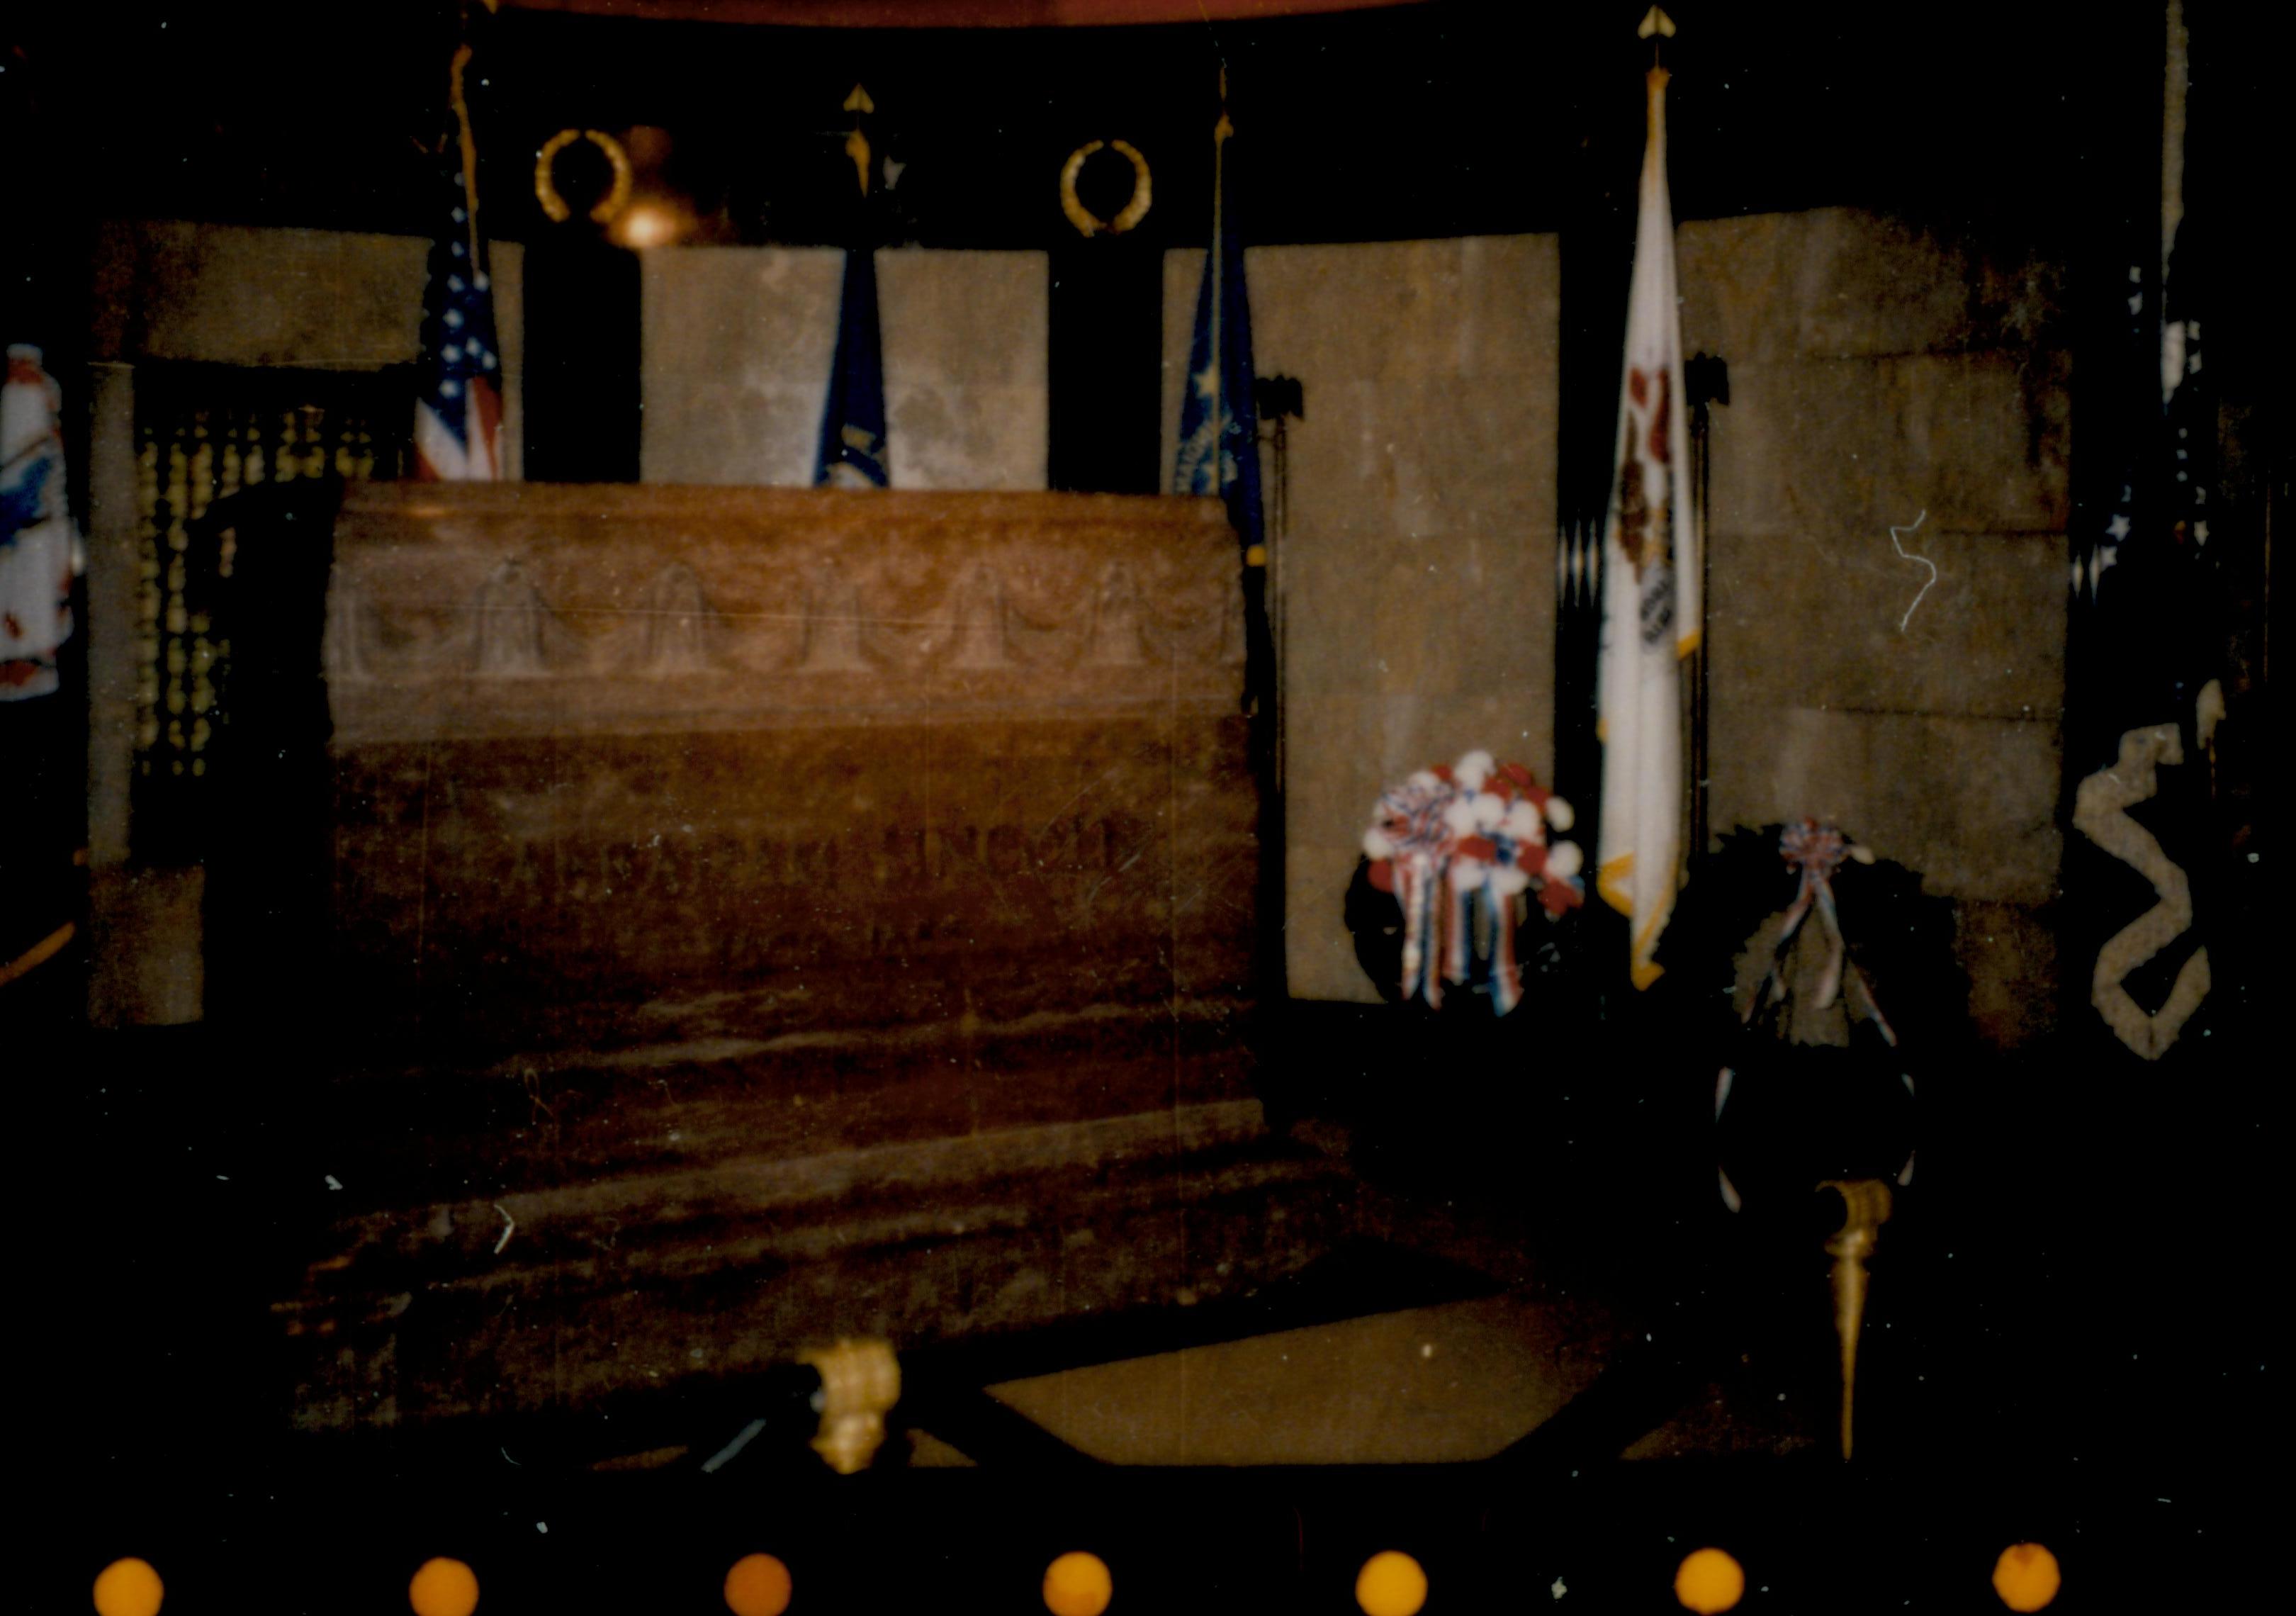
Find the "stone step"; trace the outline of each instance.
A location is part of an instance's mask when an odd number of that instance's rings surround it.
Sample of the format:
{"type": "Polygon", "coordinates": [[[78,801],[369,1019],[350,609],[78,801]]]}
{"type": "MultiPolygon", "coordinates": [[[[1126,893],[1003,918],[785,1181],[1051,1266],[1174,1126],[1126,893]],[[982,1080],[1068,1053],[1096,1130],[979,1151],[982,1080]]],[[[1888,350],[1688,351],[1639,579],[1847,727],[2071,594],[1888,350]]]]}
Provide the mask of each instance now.
{"type": "Polygon", "coordinates": [[[305,1429],[345,1429],[489,1415],[564,1414],[635,1390],[704,1385],[787,1362],[800,1349],[846,1334],[882,1335],[905,1347],[1031,1328],[1111,1309],[1183,1306],[1243,1292],[1297,1272],[1356,1232],[1359,1207],[1351,1178],[1337,1162],[1267,1135],[1256,1102],[1231,1101],[786,1157],[745,1155],[699,1167],[358,1211],[330,1226],[295,1295],[275,1305],[299,1383],[295,1423],[305,1429]]]}
{"type": "Polygon", "coordinates": [[[290,1122],[265,1116],[262,1127],[296,1131],[304,1148],[282,1153],[324,1160],[346,1192],[332,1211],[517,1194],[631,1174],[676,1174],[742,1158],[806,1160],[860,1148],[1250,1099],[1251,1054],[1234,1035],[1234,1005],[1171,1006],[1154,1014],[1119,1006],[914,1028],[763,1034],[740,1027],[613,1047],[531,1053],[474,1068],[452,1063],[350,1074],[316,1094],[301,1088],[290,1122]]]}

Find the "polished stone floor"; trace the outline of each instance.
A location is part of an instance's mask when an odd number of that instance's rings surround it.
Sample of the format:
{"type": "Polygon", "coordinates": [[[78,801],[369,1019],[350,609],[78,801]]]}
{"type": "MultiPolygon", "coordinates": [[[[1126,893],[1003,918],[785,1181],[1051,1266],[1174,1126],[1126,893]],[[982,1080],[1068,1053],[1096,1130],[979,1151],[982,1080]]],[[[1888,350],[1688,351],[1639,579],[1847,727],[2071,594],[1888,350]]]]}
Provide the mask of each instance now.
{"type": "MultiPolygon", "coordinates": [[[[1366,1543],[1408,1540],[1491,1587],[1600,1589],[1599,1569],[1679,1552],[1677,1534],[1734,1532],[1765,1553],[1856,1563],[1862,1533],[1893,1566],[1927,1563],[1923,1531],[1958,1532],[1937,1574],[2016,1535],[2106,1546],[2157,1571],[2251,1523],[2261,1502],[2234,1456],[2273,1405],[2268,1130],[2251,1095],[2226,1087],[2149,1110],[2099,1103],[2055,1052],[1990,1059],[1939,1095],[1918,1179],[1879,1237],[1859,1365],[1857,1462],[1838,1457],[1838,1370],[1821,1202],[1801,1218],[1734,1219],[1714,1193],[1710,1141],[1669,1075],[1621,1056],[1582,1080],[1399,1087],[1357,1012],[1294,1028],[1290,1079],[1265,1086],[1272,1130],[1220,1158],[1237,1186],[1281,1185],[1299,1218],[1323,1206],[1308,1260],[1215,1288],[905,1349],[905,1395],[866,1489],[839,1484],[802,1446],[811,1415],[767,1366],[593,1403],[558,1425],[488,1415],[341,1442],[266,1443],[252,1411],[277,1406],[278,1285],[313,1233],[401,1150],[307,1112],[291,1084],[299,1052],[192,1035],[82,1041],[37,1068],[22,1184],[50,1222],[25,1255],[33,1308],[18,1333],[53,1365],[53,1403],[73,1415],[68,1488],[113,1522],[214,1514],[209,1547],[311,1531],[357,1499],[373,1521],[587,1521],[609,1559],[612,1511],[633,1509],[661,1541],[729,1542],[778,1511],[839,1577],[889,1521],[932,1548],[890,1571],[883,1609],[911,1609],[933,1566],[967,1563],[966,1530],[1052,1549],[1092,1532],[1149,1563],[1176,1598],[1193,1586],[1157,1549],[1183,1530],[1226,1545],[1205,1609],[1271,1609],[1301,1575],[1345,1583],[1366,1543]],[[758,1418],[771,1431],[712,1475],[702,1465],[758,1418]]],[[[1180,1246],[1250,1227],[1249,1194],[1206,1223],[1139,1224],[1095,1188],[1094,1242],[1137,1243],[1164,1278],[1194,1272],[1180,1246]]],[[[954,1247],[956,1265],[986,1276],[1029,1243],[954,1247]]],[[[847,1226],[826,1217],[786,1238],[832,1239],[847,1226]]]]}
{"type": "MultiPolygon", "coordinates": [[[[1267,1142],[1220,1157],[1232,1194],[1150,1227],[1122,1197],[1094,1188],[1062,1228],[1054,1287],[1133,1240],[1162,1306],[1106,1306],[1080,1292],[1065,1322],[920,1343],[917,1383],[987,1390],[964,1416],[909,1423],[912,1464],[1006,1463],[1021,1453],[1157,1466],[1454,1463],[1500,1456],[1535,1467],[1626,1459],[1824,1456],[1836,1445],[1837,1354],[1821,1213],[1751,1228],[1720,1210],[1698,1132],[1651,1120],[1662,1078],[1621,1074],[1527,1095],[1472,1088],[1411,1098],[1345,1081],[1271,1087],[1267,1142]],[[1268,1275],[1156,1289],[1228,1265],[1189,1261],[1188,1244],[1249,1228],[1254,1185],[1275,1185],[1308,1235],[1268,1275]]],[[[2046,1059],[1999,1060],[1939,1103],[1938,1143],[1879,1239],[1858,1371],[1862,1461],[1931,1467],[1948,1454],[1997,1446],[2010,1465],[2194,1465],[2210,1455],[2271,1378],[2259,1267],[2245,1257],[2239,1210],[2257,1196],[2265,1137],[2233,1096],[2172,1126],[2062,1106],[2067,1080],[2046,1059]]],[[[298,1239],[365,1187],[343,1162],[386,1159],[372,1137],[318,1152],[287,1090],[275,1106],[228,1087],[277,1080],[282,1051],[148,1035],[89,1043],[38,1102],[73,1148],[30,1167],[71,1235],[42,1247],[40,1265],[97,1341],[91,1358],[204,1407],[276,1397],[262,1348],[298,1239]],[[94,1162],[95,1194],[64,1182],[94,1162]]],[[[694,1395],[654,1399],[660,1418],[627,1415],[631,1453],[707,1449],[742,1394],[738,1356],[694,1395]]],[[[940,1259],[984,1276],[1036,1244],[993,1234],[940,1259]]],[[[1333,1012],[1312,1038],[1338,1070],[1360,1040],[1359,1021],[1333,1012]]],[[[817,1218],[804,1239],[835,1245],[847,1226],[817,1218]]],[[[620,1435],[598,1429],[585,1451],[610,1460],[620,1435]]],[[[993,1189],[1006,1197],[1053,1181],[1005,1177],[993,1189]]]]}

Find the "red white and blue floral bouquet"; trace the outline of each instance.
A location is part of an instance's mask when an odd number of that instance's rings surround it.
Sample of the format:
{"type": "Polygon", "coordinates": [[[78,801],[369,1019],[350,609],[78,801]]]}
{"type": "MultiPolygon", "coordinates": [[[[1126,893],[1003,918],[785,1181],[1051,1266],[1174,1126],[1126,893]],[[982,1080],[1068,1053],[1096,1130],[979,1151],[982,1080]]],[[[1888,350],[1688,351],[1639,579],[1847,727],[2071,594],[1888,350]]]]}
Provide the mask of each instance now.
{"type": "Polygon", "coordinates": [[[1489,752],[1475,750],[1450,766],[1422,770],[1381,795],[1363,841],[1371,887],[1392,896],[1402,914],[1401,998],[1439,1009],[1447,991],[1486,992],[1496,1015],[1510,1013],[1522,997],[1515,936],[1534,902],[1555,918],[1584,902],[1583,857],[1576,843],[1550,838],[1571,828],[1570,804],[1548,791],[1520,763],[1496,763],[1489,752]]]}

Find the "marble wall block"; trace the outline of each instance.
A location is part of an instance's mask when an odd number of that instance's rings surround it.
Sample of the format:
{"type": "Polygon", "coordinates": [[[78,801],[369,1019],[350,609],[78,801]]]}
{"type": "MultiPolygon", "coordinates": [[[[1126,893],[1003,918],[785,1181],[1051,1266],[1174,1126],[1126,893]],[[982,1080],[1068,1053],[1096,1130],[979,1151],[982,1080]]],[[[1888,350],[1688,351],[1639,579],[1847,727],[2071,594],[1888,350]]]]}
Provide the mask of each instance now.
{"type": "MultiPolygon", "coordinates": [[[[644,254],[644,478],[647,482],[810,486],[836,333],[843,258],[837,249],[776,248],[660,249],[644,254]]],[[[885,250],[877,254],[892,485],[898,488],[1041,489],[1046,481],[1046,261],[1043,253],[885,250]]]]}
{"type": "Polygon", "coordinates": [[[1840,209],[1687,223],[1677,233],[1685,345],[1728,361],[1732,401],[1713,412],[1709,628],[1713,824],[1718,832],[1809,814],[1832,818],[1962,906],[1960,946],[1980,1035],[2002,1046],[2039,1037],[2054,1023],[2056,963],[2042,914],[2058,879],[2066,617],[2064,529],[2070,519],[2070,371],[2056,269],[2017,247],[1946,240],[1882,215],[1840,209]]]}
{"type": "MultiPolygon", "coordinates": [[[[1247,256],[1258,372],[1298,377],[1305,386],[1306,419],[1289,422],[1289,529],[1277,552],[1286,710],[1287,962],[1292,993],[1312,999],[1374,1000],[1378,995],[1356,962],[1341,911],[1371,806],[1382,787],[1416,768],[1480,745],[1550,776],[1553,753],[1556,386],[1560,260],[1553,236],[1520,236],[1408,242],[1251,248],[1247,256]]],[[[1166,458],[1170,458],[1203,254],[1179,250],[1166,258],[1166,458]]]]}
{"type": "MultiPolygon", "coordinates": [[[[92,357],[133,365],[151,361],[184,361],[242,366],[366,371],[417,360],[429,242],[426,238],[170,221],[114,221],[99,227],[95,261],[92,357]]],[[[504,377],[505,469],[516,478],[522,445],[523,246],[498,241],[488,244],[504,377]]]]}

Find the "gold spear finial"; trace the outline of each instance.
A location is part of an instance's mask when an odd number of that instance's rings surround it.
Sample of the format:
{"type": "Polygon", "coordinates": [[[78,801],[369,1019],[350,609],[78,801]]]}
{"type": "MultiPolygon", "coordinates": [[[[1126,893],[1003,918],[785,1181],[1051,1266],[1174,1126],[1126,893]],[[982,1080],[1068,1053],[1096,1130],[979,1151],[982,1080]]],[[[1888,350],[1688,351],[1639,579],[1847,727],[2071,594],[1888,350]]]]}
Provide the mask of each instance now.
{"type": "Polygon", "coordinates": [[[857,83],[842,104],[842,110],[857,114],[855,126],[846,139],[844,150],[856,167],[862,195],[865,198],[870,191],[871,146],[859,121],[860,116],[874,113],[873,102],[862,84],[857,83]]]}
{"type": "MultiPolygon", "coordinates": [[[[1650,41],[1652,48],[1652,62],[1647,79],[1653,98],[1661,93],[1669,77],[1663,64],[1662,44],[1676,36],[1676,25],[1661,7],[1653,4],[1638,25],[1637,37],[1650,41]]],[[[1652,118],[1657,118],[1656,103],[1653,99],[1652,118]]]]}
{"type": "Polygon", "coordinates": [[[1890,1218],[1893,1202],[1888,1186],[1879,1180],[1827,1180],[1816,1187],[1837,1190],[1844,1198],[1847,1210],[1843,1226],[1826,1243],[1826,1251],[1835,1259],[1832,1272],[1841,1370],[1841,1448],[1845,1463],[1851,1457],[1856,1360],[1868,1279],[1865,1264],[1876,1246],[1879,1226],[1890,1218]]]}

